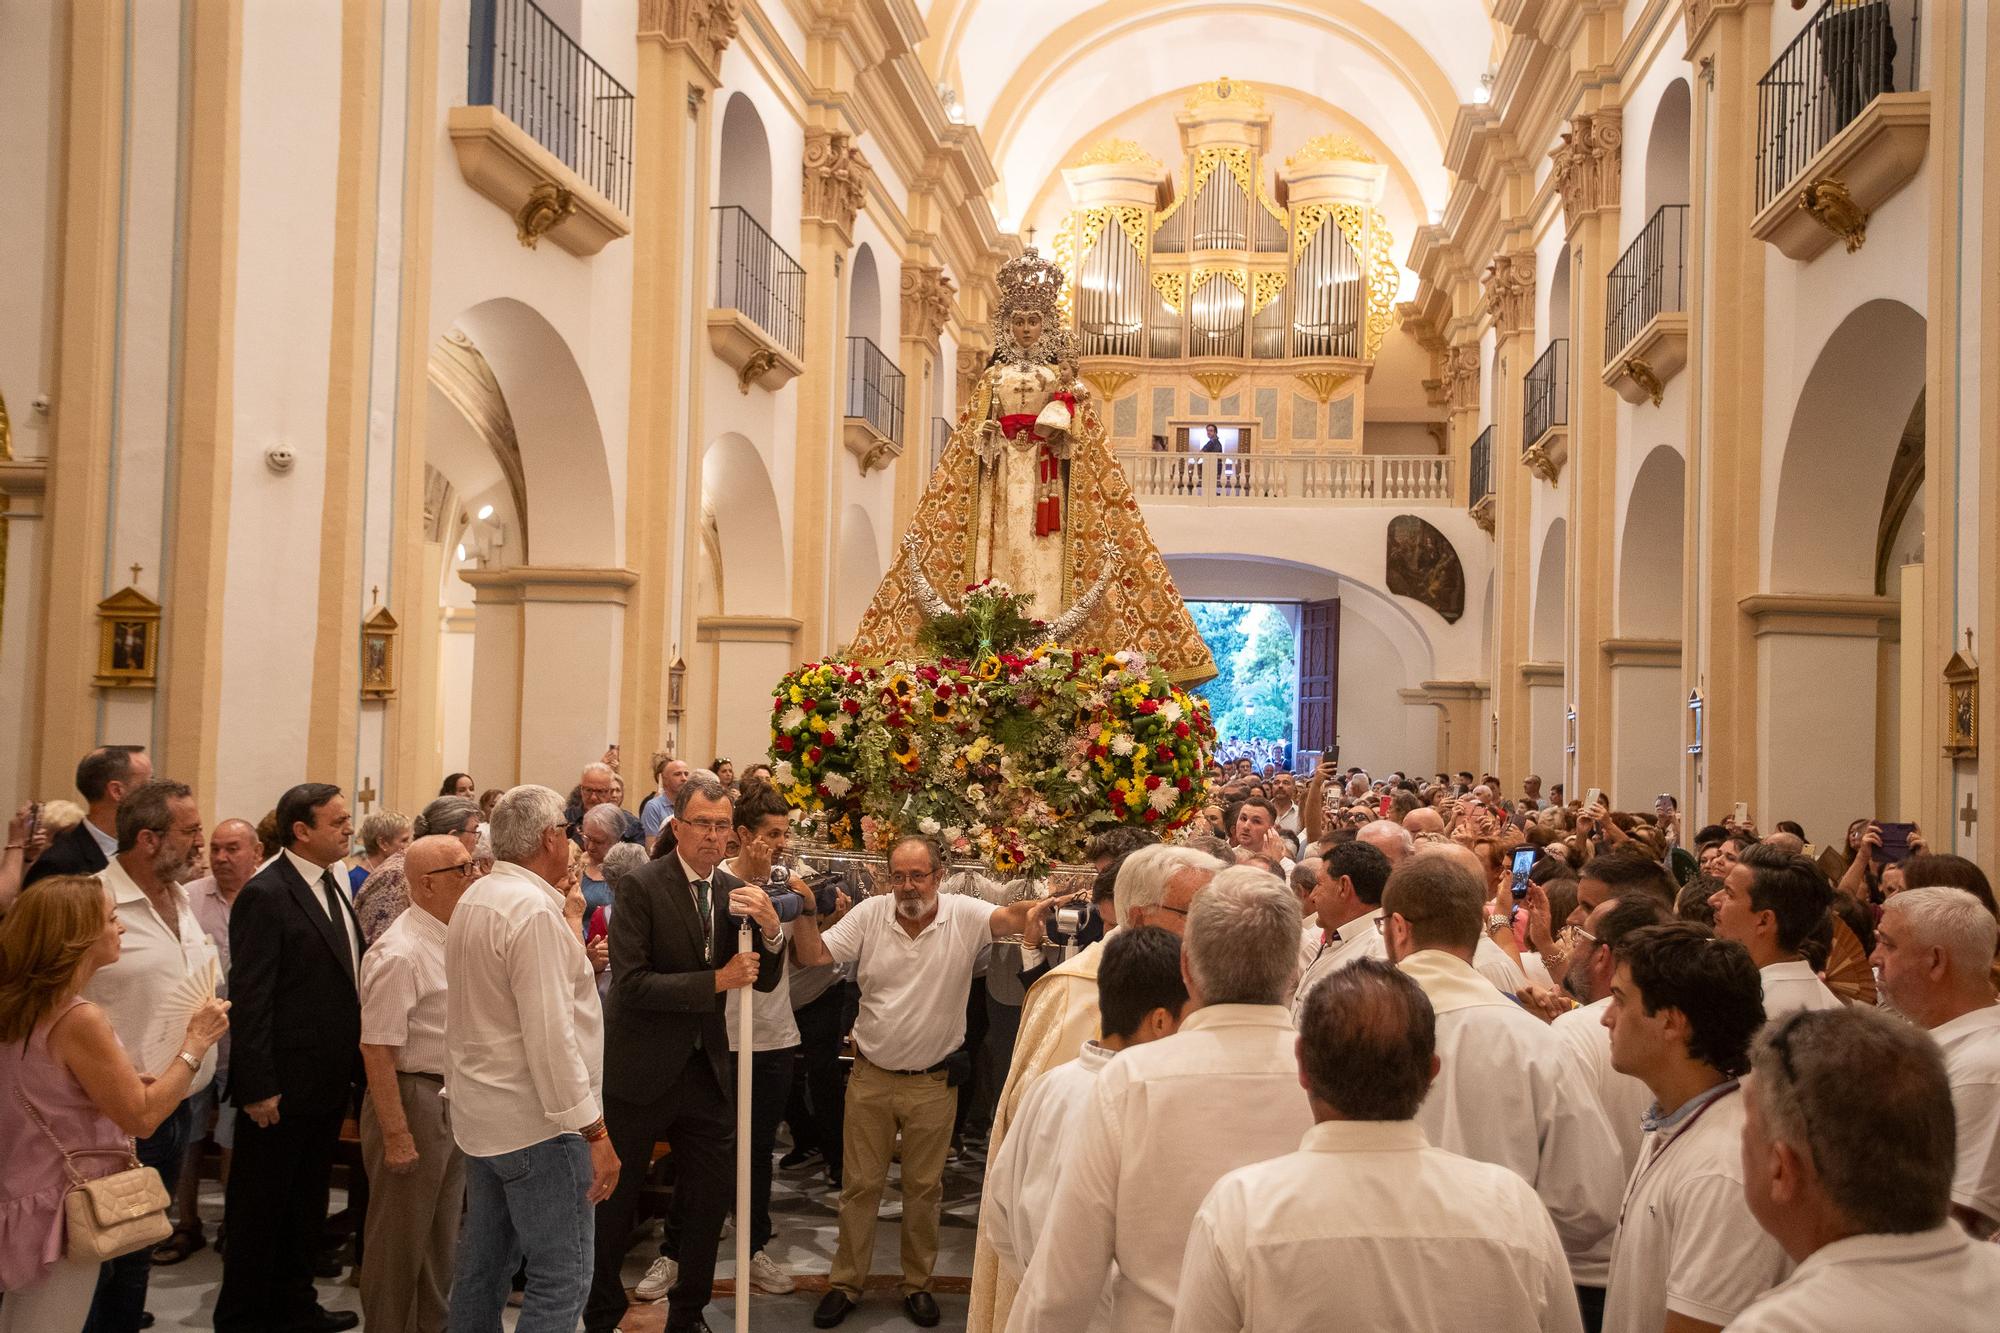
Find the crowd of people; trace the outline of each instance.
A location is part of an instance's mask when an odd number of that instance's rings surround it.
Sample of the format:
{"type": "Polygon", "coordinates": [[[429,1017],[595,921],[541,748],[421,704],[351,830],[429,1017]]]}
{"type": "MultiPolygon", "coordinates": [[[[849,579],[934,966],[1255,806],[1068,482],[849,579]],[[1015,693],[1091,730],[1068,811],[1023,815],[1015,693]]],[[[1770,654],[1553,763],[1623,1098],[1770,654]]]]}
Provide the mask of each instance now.
{"type": "Polygon", "coordinates": [[[899,1303],[911,1324],[933,1327],[946,1164],[985,1158],[967,1325],[974,1330],[1610,1329],[1617,1333],[1990,1327],[2000,1296],[2000,925],[1989,880],[1973,861],[1928,851],[1919,830],[1860,819],[1827,848],[1786,822],[1762,834],[1743,817],[1688,832],[1669,797],[1640,812],[1490,776],[1215,765],[1202,820],[1174,839],[1113,825],[1094,838],[1090,888],[1022,894],[906,835],[866,870],[809,871],[768,768],[655,757],[645,797],[629,804],[616,750],[583,766],[569,794],[539,784],[487,791],[455,772],[416,815],[351,810],[339,787],[306,781],[204,833],[199,795],[129,746],[103,746],[77,765],[78,804],[23,807],[0,860],[0,1142],[0,1333],[127,1333],[147,1326],[148,1275],[211,1244],[199,1190],[211,1145],[224,1183],[214,1327],[226,1333],[496,1331],[511,1303],[519,1333],[611,1333],[635,1302],[664,1302],[667,1329],[703,1329],[734,1194],[737,1061],[749,1059],[749,1267],[736,1282],[772,1296],[800,1285],[772,1253],[774,1173],[814,1171],[837,1196],[837,1242],[812,1322],[835,1328],[866,1299],[884,1191],[901,1195],[899,1303]],[[73,1193],[137,1159],[173,1194],[171,1233],[99,1263],[80,1253],[73,1193]],[[355,1264],[362,1314],[324,1308],[314,1283],[355,1264]]]}

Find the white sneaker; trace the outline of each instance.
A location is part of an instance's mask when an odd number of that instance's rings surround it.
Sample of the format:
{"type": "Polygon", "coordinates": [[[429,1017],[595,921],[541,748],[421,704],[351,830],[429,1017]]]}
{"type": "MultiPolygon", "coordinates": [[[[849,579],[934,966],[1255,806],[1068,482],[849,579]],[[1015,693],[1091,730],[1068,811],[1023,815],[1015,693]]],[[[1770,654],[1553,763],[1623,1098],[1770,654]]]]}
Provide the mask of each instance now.
{"type": "Polygon", "coordinates": [[[662,1301],[678,1280],[678,1264],[676,1260],[662,1256],[656,1258],[635,1289],[636,1298],[648,1303],[662,1301]]]}
{"type": "Polygon", "coordinates": [[[749,1266],[750,1282],[754,1290],[770,1294],[785,1294],[794,1291],[796,1287],[795,1279],[778,1266],[763,1249],[752,1254],[749,1266]]]}

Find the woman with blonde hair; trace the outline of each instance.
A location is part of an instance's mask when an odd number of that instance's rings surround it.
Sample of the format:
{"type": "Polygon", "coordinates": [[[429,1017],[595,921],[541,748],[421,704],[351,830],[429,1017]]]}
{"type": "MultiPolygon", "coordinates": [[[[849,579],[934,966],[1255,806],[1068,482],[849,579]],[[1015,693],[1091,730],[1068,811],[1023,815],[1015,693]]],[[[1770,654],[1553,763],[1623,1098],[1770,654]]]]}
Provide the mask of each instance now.
{"type": "Polygon", "coordinates": [[[52,876],[33,886],[0,923],[0,1083],[10,1094],[0,1101],[0,1143],[7,1144],[0,1178],[0,1333],[69,1333],[84,1328],[101,1266],[65,1260],[65,1198],[71,1186],[65,1159],[86,1179],[128,1168],[133,1138],[150,1135],[186,1098],[203,1057],[227,1030],[227,1001],[209,1000],[191,1016],[180,1049],[156,1072],[142,1076],[121,1044],[104,1010],[79,995],[95,972],[118,961],[124,927],[113,912],[110,895],[96,876],[52,876]]]}

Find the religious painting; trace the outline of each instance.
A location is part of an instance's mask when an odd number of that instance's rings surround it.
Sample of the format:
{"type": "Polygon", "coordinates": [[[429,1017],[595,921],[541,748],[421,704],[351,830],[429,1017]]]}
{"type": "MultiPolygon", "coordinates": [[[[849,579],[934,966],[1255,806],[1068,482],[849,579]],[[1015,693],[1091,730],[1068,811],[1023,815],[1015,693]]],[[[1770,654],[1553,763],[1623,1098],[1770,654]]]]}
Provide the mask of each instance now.
{"type": "Polygon", "coordinates": [[[1946,665],[1944,672],[1946,694],[1944,754],[1953,758],[1967,758],[1976,756],[1978,747],[1977,728],[1978,719],[1977,700],[1978,668],[1959,653],[1954,653],[1946,665]]]}
{"type": "Polygon", "coordinates": [[[378,607],[363,623],[361,670],[361,691],[364,698],[385,699],[394,697],[396,692],[396,646],[398,623],[385,608],[378,607]]]}
{"type": "Polygon", "coordinates": [[[100,646],[95,685],[106,688],[152,688],[156,682],[160,606],[135,588],[129,586],[98,603],[100,646]]]}
{"type": "Polygon", "coordinates": [[[1461,560],[1448,538],[1437,528],[1414,515],[1398,515],[1387,525],[1386,582],[1391,593],[1412,598],[1433,609],[1450,624],[1463,616],[1465,601],[1465,578],[1461,560]]]}

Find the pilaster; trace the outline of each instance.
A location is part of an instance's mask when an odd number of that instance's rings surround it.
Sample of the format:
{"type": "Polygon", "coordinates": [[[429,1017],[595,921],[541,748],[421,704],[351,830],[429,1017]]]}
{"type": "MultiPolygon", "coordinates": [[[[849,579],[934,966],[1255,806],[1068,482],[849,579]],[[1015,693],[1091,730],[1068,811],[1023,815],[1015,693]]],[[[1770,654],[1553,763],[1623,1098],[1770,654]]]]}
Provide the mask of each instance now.
{"type": "Polygon", "coordinates": [[[898,535],[908,526],[929,474],[932,389],[935,378],[943,373],[940,363],[940,338],[953,313],[955,286],[941,267],[905,262],[901,277],[900,363],[906,376],[903,452],[898,460],[892,528],[898,535]]]}
{"type": "Polygon", "coordinates": [[[1495,332],[1492,478],[1495,500],[1495,660],[1490,664],[1498,775],[1513,784],[1530,769],[1531,710],[1527,684],[1517,668],[1530,660],[1532,475],[1519,461],[1525,442],[1522,437],[1522,378],[1533,357],[1534,251],[1524,249],[1495,255],[1486,277],[1483,301],[1495,332]]]}

